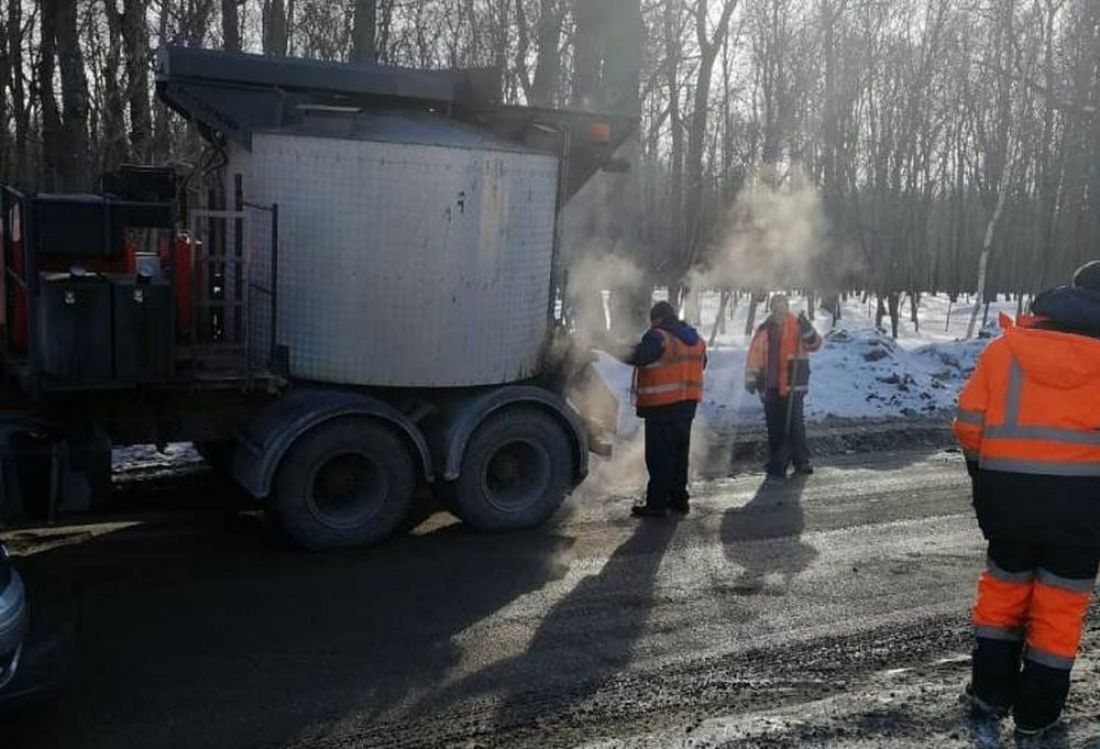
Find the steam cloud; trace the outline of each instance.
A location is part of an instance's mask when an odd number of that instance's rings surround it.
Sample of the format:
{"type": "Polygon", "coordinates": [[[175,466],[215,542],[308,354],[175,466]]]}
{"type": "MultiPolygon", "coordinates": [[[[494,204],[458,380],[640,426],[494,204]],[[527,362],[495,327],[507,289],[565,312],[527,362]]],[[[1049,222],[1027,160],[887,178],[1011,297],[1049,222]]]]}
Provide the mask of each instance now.
{"type": "Polygon", "coordinates": [[[826,249],[828,238],[828,227],[820,195],[813,183],[800,172],[794,173],[784,184],[778,185],[768,172],[753,176],[739,194],[728,215],[727,226],[717,251],[707,266],[695,270],[690,278],[692,288],[792,288],[813,285],[816,264],[826,249]]]}

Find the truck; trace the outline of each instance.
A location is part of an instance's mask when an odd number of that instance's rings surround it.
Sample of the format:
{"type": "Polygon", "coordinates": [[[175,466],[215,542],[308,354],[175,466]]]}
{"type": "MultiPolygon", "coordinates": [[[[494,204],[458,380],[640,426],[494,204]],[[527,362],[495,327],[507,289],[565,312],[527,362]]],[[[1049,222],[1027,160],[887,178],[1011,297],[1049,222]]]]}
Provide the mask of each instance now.
{"type": "Polygon", "coordinates": [[[544,523],[587,474],[590,451],[606,451],[618,405],[566,328],[565,271],[561,257],[563,209],[597,173],[625,171],[615,153],[638,126],[635,116],[503,104],[499,70],[416,70],[170,47],[157,51],[156,94],[202,137],[203,152],[193,165],[124,166],[104,175],[97,194],[42,194],[0,187],[2,310],[0,413],[0,523],[98,510],[110,503],[111,447],[193,441],[201,454],[258,500],[292,542],[316,550],[372,544],[416,523],[431,497],[477,530],[497,533],[544,523]]]}

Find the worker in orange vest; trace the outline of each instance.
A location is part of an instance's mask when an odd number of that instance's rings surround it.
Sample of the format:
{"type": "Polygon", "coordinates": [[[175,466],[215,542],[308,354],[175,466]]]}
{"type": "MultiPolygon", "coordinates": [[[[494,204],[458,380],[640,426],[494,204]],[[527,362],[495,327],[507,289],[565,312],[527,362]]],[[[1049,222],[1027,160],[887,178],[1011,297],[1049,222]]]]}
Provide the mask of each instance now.
{"type": "Polygon", "coordinates": [[[746,365],[746,389],[751,394],[759,394],[764,404],[768,433],[770,458],[767,467],[768,478],[772,481],[784,481],[792,461],[797,474],[808,475],[813,473],[804,422],[804,398],[809,386],[809,354],[821,348],[822,340],[809,320],[802,314],[796,317],[790,310],[789,299],[785,294],[775,294],[771,299],[769,317],[757,330],[751,342],[746,365]]]}
{"type": "Polygon", "coordinates": [[[703,375],[706,364],[706,344],[695,329],[678,318],[669,302],[658,302],[650,312],[651,327],[637,345],[616,355],[620,360],[635,367],[632,391],[638,416],[645,420],[645,458],[649,476],[645,504],[633,506],[632,513],[636,518],[667,517],[671,511],[685,516],[690,511],[689,494],[687,489],[691,430],[698,403],[702,399],[703,375]]]}
{"type": "Polygon", "coordinates": [[[1073,285],[1044,292],[1034,300],[1030,314],[1015,322],[1002,315],[1003,334],[988,345],[960,396],[954,428],[973,480],[973,499],[979,525],[989,544],[986,569],[981,573],[972,618],[976,630],[971,682],[967,691],[975,712],[1001,718],[1011,712],[1021,736],[1043,735],[1059,721],[1069,690],[1070,674],[1079,646],[1083,621],[1100,564],[1100,262],[1092,262],[1076,272],[1073,285]]]}

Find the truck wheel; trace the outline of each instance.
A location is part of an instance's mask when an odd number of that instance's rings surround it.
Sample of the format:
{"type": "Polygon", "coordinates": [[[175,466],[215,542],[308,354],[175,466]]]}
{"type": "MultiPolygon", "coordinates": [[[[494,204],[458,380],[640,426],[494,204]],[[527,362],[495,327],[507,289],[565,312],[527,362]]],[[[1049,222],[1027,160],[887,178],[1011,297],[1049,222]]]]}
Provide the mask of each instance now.
{"type": "Polygon", "coordinates": [[[512,408],[490,416],[472,435],[462,459],[460,476],[453,485],[456,508],[460,517],[478,530],[495,532],[534,527],[546,521],[559,507],[570,487],[573,472],[572,451],[568,435],[552,416],[532,408],[512,408]]]}
{"type": "Polygon", "coordinates": [[[271,506],[277,521],[292,541],[309,549],[320,550],[372,544],[390,536],[410,514],[415,483],[415,468],[406,446],[388,429],[367,419],[349,418],[323,424],[299,439],[284,458],[276,476],[271,506]]]}

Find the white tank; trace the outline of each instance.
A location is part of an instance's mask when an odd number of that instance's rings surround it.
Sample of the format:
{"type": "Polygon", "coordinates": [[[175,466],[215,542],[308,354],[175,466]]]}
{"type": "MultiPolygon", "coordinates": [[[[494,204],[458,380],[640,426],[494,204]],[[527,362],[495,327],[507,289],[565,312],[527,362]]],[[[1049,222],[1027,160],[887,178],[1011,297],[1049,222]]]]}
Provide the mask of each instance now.
{"type": "MultiPolygon", "coordinates": [[[[315,121],[306,132],[256,133],[250,151],[233,148],[226,175],[242,174],[246,200],[280,206],[277,344],[287,346],[291,376],[323,382],[406,387],[447,387],[501,384],[535,375],[547,330],[559,165],[555,157],[517,150],[513,145],[451,121],[405,115],[361,115],[353,120],[333,118],[322,136],[315,121]]],[[[263,297],[253,294],[252,343],[265,350],[268,324],[263,297]]],[[[267,279],[271,250],[253,242],[253,277],[267,279]]]]}

